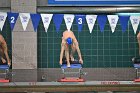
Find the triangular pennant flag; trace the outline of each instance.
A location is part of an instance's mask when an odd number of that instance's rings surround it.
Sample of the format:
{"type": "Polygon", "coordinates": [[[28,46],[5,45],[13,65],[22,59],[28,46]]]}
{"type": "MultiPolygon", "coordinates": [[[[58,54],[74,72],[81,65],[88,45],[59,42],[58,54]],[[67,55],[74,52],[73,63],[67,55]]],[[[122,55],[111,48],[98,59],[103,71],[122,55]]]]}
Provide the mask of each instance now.
{"type": "Polygon", "coordinates": [[[15,24],[19,15],[19,13],[10,13],[9,11],[8,16],[8,18],[10,25],[12,31],[13,31],[15,24]]]}
{"type": "Polygon", "coordinates": [[[107,16],[105,15],[98,15],[97,19],[100,29],[101,32],[105,31],[104,30],[105,25],[107,21],[107,16]]]}
{"type": "Polygon", "coordinates": [[[83,25],[85,22],[85,15],[75,15],[76,22],[78,25],[78,31],[81,32],[82,30],[83,25]]]}
{"type": "Polygon", "coordinates": [[[135,35],[138,28],[138,26],[140,22],[140,16],[130,16],[130,19],[135,35]]]}
{"type": "Polygon", "coordinates": [[[108,19],[111,29],[112,33],[114,32],[119,18],[118,15],[107,15],[108,19]]]}
{"type": "Polygon", "coordinates": [[[0,30],[2,31],[4,25],[7,15],[7,13],[0,12],[0,30]]]}
{"type": "Polygon", "coordinates": [[[34,29],[34,31],[36,31],[39,24],[40,18],[41,20],[40,14],[30,14],[32,22],[34,29]]]}
{"type": "Polygon", "coordinates": [[[72,14],[64,14],[64,18],[68,32],[70,30],[74,19],[74,15],[72,14]]]}
{"type": "Polygon", "coordinates": [[[130,16],[119,16],[119,18],[120,24],[122,28],[122,32],[125,32],[128,26],[128,21],[130,16]]]}
{"type": "Polygon", "coordinates": [[[47,32],[48,29],[52,18],[53,14],[41,14],[41,16],[45,30],[47,32]]]}
{"type": "Polygon", "coordinates": [[[20,18],[23,28],[24,32],[25,31],[29,22],[30,16],[30,14],[28,13],[21,13],[19,14],[20,18]]]}
{"type": "Polygon", "coordinates": [[[57,33],[59,30],[63,19],[64,15],[65,14],[54,14],[53,17],[53,21],[55,25],[57,33]]]}
{"type": "Polygon", "coordinates": [[[86,19],[90,33],[92,33],[93,28],[96,20],[97,19],[97,15],[86,15],[86,19]]]}

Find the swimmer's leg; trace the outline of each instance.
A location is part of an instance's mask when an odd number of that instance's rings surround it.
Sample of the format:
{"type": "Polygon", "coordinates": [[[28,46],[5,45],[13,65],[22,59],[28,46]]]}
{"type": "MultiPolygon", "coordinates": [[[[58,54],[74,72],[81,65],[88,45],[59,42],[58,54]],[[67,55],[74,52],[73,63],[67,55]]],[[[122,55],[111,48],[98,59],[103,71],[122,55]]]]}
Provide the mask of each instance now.
{"type": "Polygon", "coordinates": [[[74,44],[72,44],[71,47],[71,54],[70,55],[71,61],[74,61],[74,57],[73,56],[76,50],[76,48],[74,44]]]}
{"type": "Polygon", "coordinates": [[[69,48],[65,48],[65,55],[67,62],[67,67],[70,67],[69,54],[69,48]]]}

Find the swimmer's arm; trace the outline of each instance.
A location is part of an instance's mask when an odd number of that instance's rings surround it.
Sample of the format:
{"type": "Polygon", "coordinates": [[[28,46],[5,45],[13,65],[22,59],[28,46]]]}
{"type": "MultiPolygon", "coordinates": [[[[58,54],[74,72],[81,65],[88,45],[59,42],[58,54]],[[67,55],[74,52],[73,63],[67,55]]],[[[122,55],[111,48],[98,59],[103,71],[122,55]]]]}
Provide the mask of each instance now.
{"type": "Polygon", "coordinates": [[[61,46],[60,59],[61,64],[62,62],[62,61],[64,50],[65,44],[63,43],[62,42],[61,46]]]}

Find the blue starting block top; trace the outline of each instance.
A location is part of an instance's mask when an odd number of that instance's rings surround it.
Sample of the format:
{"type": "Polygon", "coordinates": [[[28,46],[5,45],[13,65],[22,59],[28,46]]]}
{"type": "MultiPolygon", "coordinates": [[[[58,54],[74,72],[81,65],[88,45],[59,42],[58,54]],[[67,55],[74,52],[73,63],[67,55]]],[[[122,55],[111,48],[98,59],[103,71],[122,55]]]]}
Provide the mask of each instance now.
{"type": "Polygon", "coordinates": [[[2,70],[9,69],[9,66],[7,65],[0,65],[0,69],[2,70]]]}
{"type": "Polygon", "coordinates": [[[62,64],[61,67],[62,69],[71,68],[82,68],[82,65],[80,64],[71,64],[70,67],[67,67],[67,64],[62,64]]]}
{"type": "Polygon", "coordinates": [[[134,64],[134,68],[140,68],[140,64],[134,64]]]}

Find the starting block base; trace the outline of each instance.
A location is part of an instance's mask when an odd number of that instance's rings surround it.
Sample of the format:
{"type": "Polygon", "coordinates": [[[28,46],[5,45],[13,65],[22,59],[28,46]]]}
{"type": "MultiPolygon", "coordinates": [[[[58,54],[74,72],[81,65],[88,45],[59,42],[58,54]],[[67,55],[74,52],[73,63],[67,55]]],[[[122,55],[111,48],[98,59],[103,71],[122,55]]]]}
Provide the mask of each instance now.
{"type": "Polygon", "coordinates": [[[140,82],[140,79],[136,79],[133,81],[137,82],[140,82]]]}
{"type": "Polygon", "coordinates": [[[2,79],[0,79],[0,83],[5,83],[10,82],[10,80],[2,79]]]}
{"type": "Polygon", "coordinates": [[[85,80],[81,78],[76,78],[73,77],[69,78],[64,78],[59,80],[59,82],[84,82],[85,80]]]}

